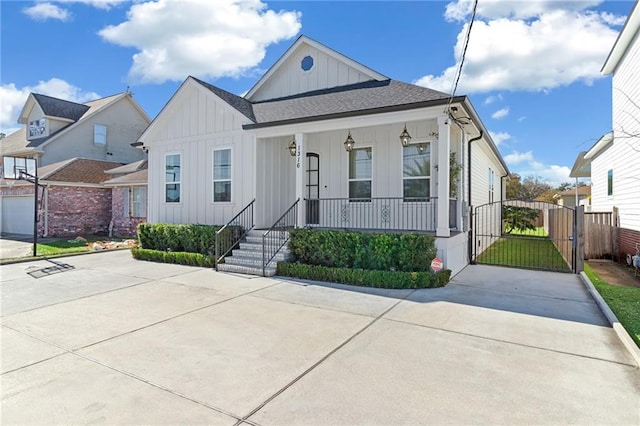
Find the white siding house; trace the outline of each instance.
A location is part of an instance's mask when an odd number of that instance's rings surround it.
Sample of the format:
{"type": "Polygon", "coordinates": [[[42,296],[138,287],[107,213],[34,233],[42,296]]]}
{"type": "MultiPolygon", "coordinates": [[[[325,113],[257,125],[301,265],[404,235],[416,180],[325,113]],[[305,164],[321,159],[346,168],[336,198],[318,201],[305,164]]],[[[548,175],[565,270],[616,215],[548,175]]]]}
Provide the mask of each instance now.
{"type": "Polygon", "coordinates": [[[243,98],[189,76],[139,139],[149,156],[149,222],[224,224],[254,200],[254,220],[256,229],[267,229],[298,200],[295,226],[325,228],[428,232],[436,236],[438,249],[446,267],[456,273],[469,262],[469,204],[499,201],[504,193],[499,186],[507,168],[495,145],[467,97],[458,95],[452,99],[444,93],[390,79],[302,35],[243,98]],[[450,198],[449,167],[452,152],[461,169],[457,184],[458,192],[450,198]],[[489,169],[494,170],[496,184],[491,196],[487,179],[489,169]],[[400,136],[406,131],[410,137],[402,144],[400,136]]]}
{"type": "Polygon", "coordinates": [[[620,227],[640,231],[640,203],[639,199],[640,179],[640,88],[640,10],[637,1],[603,67],[602,72],[607,75],[612,74],[612,135],[606,135],[591,148],[584,157],[591,161],[592,203],[593,211],[610,211],[613,206],[619,208],[620,227]]]}

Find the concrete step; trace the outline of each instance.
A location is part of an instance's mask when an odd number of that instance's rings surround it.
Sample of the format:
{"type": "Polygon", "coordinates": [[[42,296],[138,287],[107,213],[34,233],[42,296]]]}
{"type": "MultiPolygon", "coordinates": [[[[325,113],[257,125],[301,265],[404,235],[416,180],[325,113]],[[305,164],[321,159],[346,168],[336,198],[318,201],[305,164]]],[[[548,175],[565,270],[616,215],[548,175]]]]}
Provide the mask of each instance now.
{"type": "MultiPolygon", "coordinates": [[[[233,251],[232,256],[228,256],[228,258],[232,257],[236,258],[247,259],[255,259],[261,261],[263,258],[262,251],[246,251],[237,249],[233,251]]],[[[282,261],[286,260],[289,255],[288,251],[281,251],[275,255],[274,260],[277,261],[282,261]]]]}
{"type": "Polygon", "coordinates": [[[245,274],[250,275],[265,276],[269,277],[275,275],[276,270],[275,266],[271,266],[267,268],[264,275],[262,267],[253,267],[224,263],[218,265],[218,271],[223,272],[227,272],[245,274]]]}

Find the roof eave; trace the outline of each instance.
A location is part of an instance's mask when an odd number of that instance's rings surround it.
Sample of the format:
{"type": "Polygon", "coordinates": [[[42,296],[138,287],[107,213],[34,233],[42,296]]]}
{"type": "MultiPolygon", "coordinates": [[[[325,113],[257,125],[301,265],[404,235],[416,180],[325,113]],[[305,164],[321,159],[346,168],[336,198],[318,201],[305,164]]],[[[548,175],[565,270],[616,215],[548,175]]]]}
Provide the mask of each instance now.
{"type": "Polygon", "coordinates": [[[636,2],[616,40],[601,70],[602,75],[608,75],[613,73],[616,69],[620,61],[628,49],[629,45],[636,35],[640,27],[640,7],[638,6],[639,2],[636,2]]]}
{"type": "MultiPolygon", "coordinates": [[[[291,119],[274,121],[262,123],[248,124],[243,125],[243,130],[248,130],[294,124],[321,121],[340,118],[345,118],[376,114],[416,109],[441,105],[446,105],[449,101],[448,97],[445,99],[440,99],[407,104],[393,105],[362,110],[350,111],[295,118],[291,119]]],[[[453,98],[452,102],[461,102],[467,97],[463,96],[458,96],[453,98]]]]}

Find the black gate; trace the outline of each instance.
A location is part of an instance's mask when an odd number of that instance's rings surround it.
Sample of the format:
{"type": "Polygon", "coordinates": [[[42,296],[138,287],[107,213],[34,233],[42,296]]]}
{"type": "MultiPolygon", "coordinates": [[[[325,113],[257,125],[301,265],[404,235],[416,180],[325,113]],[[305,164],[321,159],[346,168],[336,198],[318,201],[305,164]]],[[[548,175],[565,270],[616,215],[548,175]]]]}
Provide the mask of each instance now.
{"type": "Polygon", "coordinates": [[[482,205],[475,208],[473,214],[473,234],[472,263],[554,271],[576,272],[576,214],[575,209],[545,202],[531,201],[507,200],[482,205]]]}

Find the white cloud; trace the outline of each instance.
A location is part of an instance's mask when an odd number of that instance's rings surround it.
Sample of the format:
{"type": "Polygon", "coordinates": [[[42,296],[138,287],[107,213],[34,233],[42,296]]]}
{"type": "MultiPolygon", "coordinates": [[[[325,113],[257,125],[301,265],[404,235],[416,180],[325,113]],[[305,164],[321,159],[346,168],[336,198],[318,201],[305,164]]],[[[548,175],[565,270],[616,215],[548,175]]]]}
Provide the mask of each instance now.
{"type": "Polygon", "coordinates": [[[235,1],[229,0],[195,0],[183,1],[159,0],[133,4],[127,14],[127,20],[117,25],[107,26],[99,32],[103,39],[115,44],[138,49],[138,53],[133,55],[133,63],[129,73],[131,78],[145,82],[161,83],[167,80],[180,81],[190,74],[203,78],[209,77],[238,76],[250,70],[261,62],[269,45],[295,36],[301,28],[299,12],[283,11],[275,12],[258,0],[235,1]]]}
{"type": "Polygon", "coordinates": [[[508,166],[520,164],[524,162],[532,162],[534,159],[532,151],[529,151],[525,153],[520,153],[515,151],[503,157],[508,166]]]}
{"type": "Polygon", "coordinates": [[[517,121],[517,122],[521,122],[525,120],[528,117],[524,116],[522,116],[518,118],[517,121]]]}
{"type": "Polygon", "coordinates": [[[107,10],[114,6],[130,2],[130,0],[56,0],[62,3],[79,3],[84,4],[101,9],[107,10]]]}
{"type": "Polygon", "coordinates": [[[489,131],[490,135],[492,139],[496,145],[497,146],[501,145],[504,141],[511,139],[511,135],[509,133],[505,132],[493,132],[489,131]]]}
{"type": "Polygon", "coordinates": [[[494,112],[491,117],[494,119],[500,119],[505,117],[508,116],[510,109],[509,111],[509,107],[504,107],[506,108],[502,108],[494,112]]]}
{"type": "Polygon", "coordinates": [[[101,97],[93,92],[86,92],[79,88],[70,84],[63,80],[56,78],[52,78],[47,81],[39,81],[37,85],[18,88],[13,83],[0,85],[0,97],[3,101],[0,105],[0,129],[7,134],[13,131],[17,130],[17,118],[25,103],[29,93],[33,92],[47,95],[58,98],[76,102],[83,103],[101,97]]]}
{"type": "Polygon", "coordinates": [[[530,176],[539,177],[543,181],[554,187],[556,187],[565,182],[569,182],[572,180],[569,176],[571,171],[570,167],[558,165],[548,165],[536,160],[531,150],[524,153],[514,151],[510,154],[504,156],[505,161],[510,168],[512,172],[518,173],[523,179],[530,176]]]}
{"type": "MultiPolygon", "coordinates": [[[[539,16],[544,13],[560,9],[572,11],[580,11],[600,4],[603,0],[570,0],[566,1],[550,0],[513,0],[509,1],[501,0],[483,0],[478,3],[477,12],[477,16],[492,19],[503,18],[522,19],[526,19],[539,16]]],[[[474,0],[458,0],[452,2],[447,5],[445,13],[445,18],[450,21],[465,21],[470,15],[472,11],[474,0]]]]}
{"type": "Polygon", "coordinates": [[[47,2],[43,2],[41,3],[37,3],[34,5],[23,9],[23,13],[24,13],[31,18],[38,21],[44,21],[50,19],[56,19],[62,21],[66,21],[71,18],[71,14],[65,9],[51,3],[47,2]]]}
{"type": "Polygon", "coordinates": [[[503,98],[502,94],[497,94],[499,95],[493,95],[489,96],[484,100],[484,104],[487,105],[491,104],[497,101],[501,101],[503,98]]]}
{"type": "MultiPolygon", "coordinates": [[[[457,93],[477,93],[498,90],[523,90],[530,91],[547,90],[581,81],[588,85],[595,79],[601,78],[600,69],[619,32],[609,26],[613,18],[608,14],[581,10],[596,2],[560,2],[552,1],[526,2],[482,2],[482,15],[488,18],[478,18],[473,27],[457,93]]],[[[458,66],[453,64],[438,75],[427,75],[417,80],[416,84],[439,90],[449,91],[458,66]]],[[[455,61],[459,61],[463,48],[468,24],[465,24],[458,35],[454,51],[455,61]]],[[[448,4],[446,17],[459,16],[451,11],[466,7],[467,0],[448,4]]]]}

